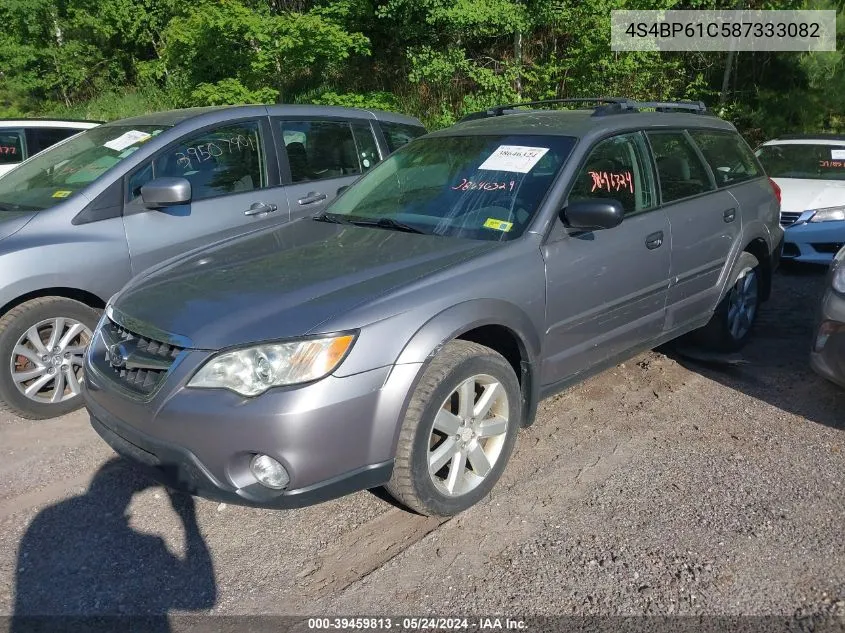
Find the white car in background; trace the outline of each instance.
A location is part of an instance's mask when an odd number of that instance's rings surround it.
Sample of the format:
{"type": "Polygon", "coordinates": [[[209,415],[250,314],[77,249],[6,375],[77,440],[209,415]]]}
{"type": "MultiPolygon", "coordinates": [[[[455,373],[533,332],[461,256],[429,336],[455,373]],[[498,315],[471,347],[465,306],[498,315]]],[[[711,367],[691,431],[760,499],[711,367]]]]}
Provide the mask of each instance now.
{"type": "Polygon", "coordinates": [[[0,119],[0,176],[14,168],[17,164],[39,152],[63,140],[84,130],[97,126],[101,122],[39,119],[0,119]]]}
{"type": "Polygon", "coordinates": [[[769,176],[781,188],[781,224],[786,231],[782,258],[796,261],[828,265],[845,243],[845,136],[821,135],[790,135],[765,142],[755,152],[769,176]]]}

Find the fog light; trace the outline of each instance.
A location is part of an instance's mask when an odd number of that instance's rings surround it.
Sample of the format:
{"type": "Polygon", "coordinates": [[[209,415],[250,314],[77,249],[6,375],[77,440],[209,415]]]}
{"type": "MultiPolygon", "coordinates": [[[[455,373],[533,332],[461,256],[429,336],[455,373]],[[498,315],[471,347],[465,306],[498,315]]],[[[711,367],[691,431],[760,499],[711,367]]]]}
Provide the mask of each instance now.
{"type": "Polygon", "coordinates": [[[278,461],[267,455],[258,454],[253,457],[250,463],[250,470],[257,480],[264,486],[274,489],[282,489],[286,487],[290,481],[288,473],[285,469],[278,461]]]}

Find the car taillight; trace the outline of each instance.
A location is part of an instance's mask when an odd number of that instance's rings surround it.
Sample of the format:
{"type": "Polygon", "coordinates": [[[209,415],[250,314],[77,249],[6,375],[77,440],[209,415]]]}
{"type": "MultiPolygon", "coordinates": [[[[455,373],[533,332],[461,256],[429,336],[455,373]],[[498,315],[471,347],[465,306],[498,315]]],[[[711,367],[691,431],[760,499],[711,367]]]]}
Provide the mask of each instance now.
{"type": "Polygon", "coordinates": [[[781,204],[781,189],[773,179],[768,178],[769,182],[778,201],[779,205],[781,204]]]}

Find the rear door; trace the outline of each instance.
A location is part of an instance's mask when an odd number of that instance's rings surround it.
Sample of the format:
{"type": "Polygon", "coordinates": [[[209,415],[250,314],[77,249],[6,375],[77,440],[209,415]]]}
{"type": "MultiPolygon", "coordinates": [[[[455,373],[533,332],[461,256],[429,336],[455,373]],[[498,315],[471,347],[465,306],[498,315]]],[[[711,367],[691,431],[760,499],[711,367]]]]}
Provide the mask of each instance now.
{"type": "Polygon", "coordinates": [[[315,117],[274,117],[273,124],[282,165],[281,169],[292,219],[315,214],[324,208],[345,188],[377,164],[383,157],[379,151],[372,126],[374,122],[366,119],[346,119],[313,116],[315,117]]]}
{"type": "Polygon", "coordinates": [[[741,235],[741,215],[738,203],[727,189],[717,189],[712,173],[689,134],[683,130],[646,132],[654,156],[662,200],[672,227],[672,262],[668,297],[666,329],[671,330],[702,318],[714,308],[720,292],[719,279],[728,261],[732,248],[741,235]]]}
{"type": "Polygon", "coordinates": [[[140,166],[126,177],[124,216],[125,229],[134,275],[163,260],[192,249],[252,230],[283,223],[290,218],[284,187],[279,186],[278,166],[271,142],[268,118],[255,118],[218,124],[198,131],[193,131],[161,151],[151,160],[140,166]],[[191,203],[156,210],[145,209],[141,198],[140,188],[155,177],[178,177],[188,179],[192,188],[191,203]]]}
{"type": "Polygon", "coordinates": [[[567,201],[601,198],[615,199],[622,203],[625,213],[622,223],[613,229],[584,232],[558,226],[543,250],[547,271],[547,337],[543,373],[543,385],[554,384],[628,350],[656,339],[662,332],[670,266],[671,236],[667,215],[658,205],[654,176],[643,134],[637,132],[615,136],[600,142],[592,149],[573,182],[567,201]]]}

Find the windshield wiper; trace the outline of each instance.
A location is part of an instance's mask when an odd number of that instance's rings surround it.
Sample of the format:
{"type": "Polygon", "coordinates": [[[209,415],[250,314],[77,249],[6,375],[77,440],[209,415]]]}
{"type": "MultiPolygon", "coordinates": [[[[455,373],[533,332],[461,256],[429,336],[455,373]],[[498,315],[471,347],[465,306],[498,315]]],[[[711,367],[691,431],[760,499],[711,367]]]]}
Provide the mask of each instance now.
{"type": "Polygon", "coordinates": [[[312,217],[312,219],[316,221],[332,223],[341,224],[350,224],[351,222],[347,219],[337,214],[330,214],[324,211],[312,217]]]}
{"type": "Polygon", "coordinates": [[[373,219],[375,220],[363,219],[350,220],[349,222],[357,226],[371,226],[386,229],[418,234],[425,234],[425,232],[413,226],[388,218],[373,219]]]}

